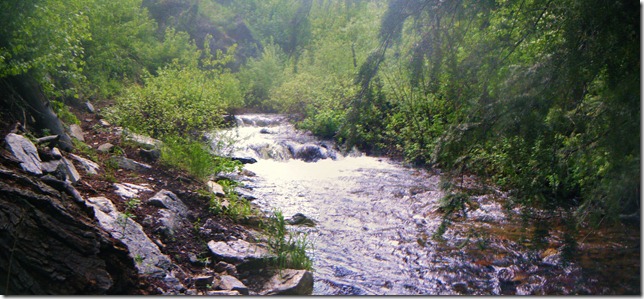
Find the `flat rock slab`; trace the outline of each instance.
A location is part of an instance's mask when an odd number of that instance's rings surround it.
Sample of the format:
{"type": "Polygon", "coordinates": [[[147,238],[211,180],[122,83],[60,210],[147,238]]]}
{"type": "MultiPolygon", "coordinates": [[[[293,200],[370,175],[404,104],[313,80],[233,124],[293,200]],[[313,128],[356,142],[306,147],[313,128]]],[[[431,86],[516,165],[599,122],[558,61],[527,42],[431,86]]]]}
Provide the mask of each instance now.
{"type": "Polygon", "coordinates": [[[314,282],[313,275],[310,271],[304,270],[286,269],[280,271],[271,278],[263,287],[264,291],[261,292],[260,295],[311,295],[313,290],[313,284],[314,282]]]}
{"type": "Polygon", "coordinates": [[[37,149],[31,141],[25,137],[14,133],[10,133],[5,137],[5,141],[9,150],[20,162],[22,169],[32,174],[38,175],[42,175],[42,169],[41,160],[38,154],[37,149]]]}
{"type": "Polygon", "coordinates": [[[113,237],[122,241],[128,248],[130,257],[136,261],[136,267],[140,274],[147,275],[151,275],[155,277],[165,277],[167,274],[171,265],[170,259],[160,251],[158,247],[146,234],[139,223],[119,212],[111,201],[104,197],[92,197],[87,199],[88,205],[93,207],[97,218],[101,227],[113,237]]]}
{"type": "Polygon", "coordinates": [[[148,149],[152,149],[159,148],[162,144],[163,143],[159,140],[146,136],[130,132],[126,132],[124,135],[126,141],[130,141],[134,142],[138,144],[142,147],[148,149]]]}
{"type": "Polygon", "coordinates": [[[119,168],[140,172],[151,169],[152,168],[150,165],[132,160],[133,159],[126,158],[122,156],[117,156],[115,157],[110,158],[112,159],[116,162],[119,168]]]}
{"type": "Polygon", "coordinates": [[[100,166],[96,163],[92,161],[76,155],[74,154],[70,154],[71,158],[75,160],[80,164],[81,168],[85,170],[88,174],[95,175],[97,175],[100,168],[100,166]]]}
{"type": "Polygon", "coordinates": [[[152,192],[153,190],[145,186],[143,186],[127,183],[119,184],[121,183],[115,183],[114,186],[117,190],[114,192],[118,195],[125,199],[129,199],[132,198],[137,197],[140,192],[152,192]]]}
{"type": "Polygon", "coordinates": [[[207,244],[211,252],[216,259],[231,263],[241,263],[270,257],[268,250],[264,248],[243,240],[239,240],[224,242],[222,241],[216,242],[212,240],[207,244]]]}

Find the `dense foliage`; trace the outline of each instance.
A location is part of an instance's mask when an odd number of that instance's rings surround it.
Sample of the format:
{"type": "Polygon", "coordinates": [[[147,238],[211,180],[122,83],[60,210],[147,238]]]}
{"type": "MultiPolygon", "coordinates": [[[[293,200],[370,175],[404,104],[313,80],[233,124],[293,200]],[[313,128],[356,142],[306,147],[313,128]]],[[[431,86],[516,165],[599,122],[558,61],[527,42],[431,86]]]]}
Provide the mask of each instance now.
{"type": "Polygon", "coordinates": [[[219,126],[221,115],[243,108],[289,114],[298,126],[325,138],[333,138],[348,149],[356,146],[369,153],[399,156],[414,164],[439,167],[452,175],[472,173],[510,191],[516,203],[550,208],[574,207],[580,219],[617,219],[617,215],[640,209],[640,13],[636,1],[565,0],[477,1],[401,0],[379,1],[345,0],[150,1],[134,0],[97,1],[10,0],[0,2],[0,83],[11,88],[12,79],[27,77],[36,81],[61,116],[67,111],[62,104],[72,99],[113,101],[112,120],[131,129],[168,140],[181,140],[188,151],[199,132],[219,126]]]}

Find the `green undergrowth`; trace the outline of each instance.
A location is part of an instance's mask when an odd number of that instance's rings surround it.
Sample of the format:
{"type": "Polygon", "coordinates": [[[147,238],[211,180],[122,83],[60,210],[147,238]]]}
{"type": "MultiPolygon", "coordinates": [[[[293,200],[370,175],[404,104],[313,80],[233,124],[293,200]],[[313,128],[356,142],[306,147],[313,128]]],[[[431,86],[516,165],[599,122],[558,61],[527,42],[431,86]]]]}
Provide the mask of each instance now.
{"type": "Polygon", "coordinates": [[[161,149],[161,163],[170,167],[186,171],[198,179],[205,182],[211,177],[221,172],[231,172],[240,170],[242,166],[241,162],[231,160],[227,158],[215,156],[210,151],[207,145],[201,142],[189,140],[181,137],[172,137],[163,138],[164,143],[161,149]]]}
{"type": "Polygon", "coordinates": [[[264,226],[264,230],[268,235],[268,243],[269,247],[276,257],[273,261],[276,268],[281,269],[301,269],[312,270],[312,261],[305,251],[313,246],[307,238],[307,235],[295,232],[289,232],[286,227],[286,223],[282,212],[278,210],[273,212],[264,226]]]}

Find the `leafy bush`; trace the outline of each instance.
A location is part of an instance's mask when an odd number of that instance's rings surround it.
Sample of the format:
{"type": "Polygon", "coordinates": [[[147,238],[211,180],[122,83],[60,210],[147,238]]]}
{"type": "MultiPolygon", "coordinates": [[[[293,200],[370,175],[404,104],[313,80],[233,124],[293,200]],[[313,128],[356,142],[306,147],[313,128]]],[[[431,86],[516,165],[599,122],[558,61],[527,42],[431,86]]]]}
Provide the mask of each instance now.
{"type": "Polygon", "coordinates": [[[194,66],[183,66],[176,62],[158,71],[158,76],[146,75],[143,86],[135,85],[127,89],[121,96],[116,99],[117,104],[111,112],[109,117],[124,126],[156,138],[162,138],[166,136],[184,136],[189,133],[195,133],[206,130],[212,130],[222,122],[222,115],[225,109],[241,104],[241,96],[238,89],[238,82],[230,73],[216,70],[202,70],[194,66]]]}

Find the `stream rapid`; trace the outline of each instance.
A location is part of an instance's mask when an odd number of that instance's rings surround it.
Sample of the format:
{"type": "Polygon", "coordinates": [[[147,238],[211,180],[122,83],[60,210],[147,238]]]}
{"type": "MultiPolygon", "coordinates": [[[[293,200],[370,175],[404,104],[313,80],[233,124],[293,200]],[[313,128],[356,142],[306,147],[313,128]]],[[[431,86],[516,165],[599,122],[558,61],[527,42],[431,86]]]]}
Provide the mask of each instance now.
{"type": "Polygon", "coordinates": [[[539,246],[533,242],[535,230],[526,226],[519,210],[504,208],[505,194],[495,190],[471,198],[472,204],[460,220],[450,223],[441,237],[433,237],[443,221],[439,203],[442,196],[440,171],[411,168],[391,159],[366,156],[356,151],[342,153],[332,142],[319,140],[307,133],[297,130],[280,115],[250,114],[236,117],[237,127],[217,133],[210,137],[219,154],[256,159],[256,163],[244,165],[256,175],[240,177],[243,191],[257,198],[253,202],[266,212],[281,210],[286,219],[300,212],[317,223],[314,227],[289,225],[290,230],[305,233],[312,246],[308,253],[312,257],[315,279],[313,295],[439,295],[462,294],[476,295],[525,294],[640,294],[640,261],[639,230],[579,231],[578,251],[583,253],[571,262],[564,259],[565,237],[556,227],[548,231],[539,246]]]}

